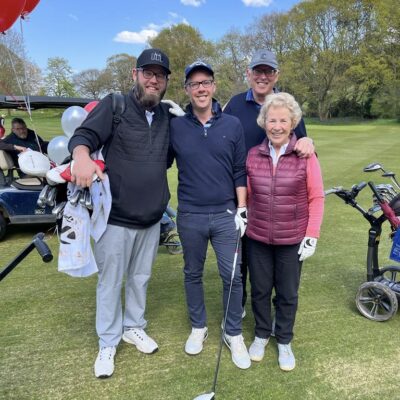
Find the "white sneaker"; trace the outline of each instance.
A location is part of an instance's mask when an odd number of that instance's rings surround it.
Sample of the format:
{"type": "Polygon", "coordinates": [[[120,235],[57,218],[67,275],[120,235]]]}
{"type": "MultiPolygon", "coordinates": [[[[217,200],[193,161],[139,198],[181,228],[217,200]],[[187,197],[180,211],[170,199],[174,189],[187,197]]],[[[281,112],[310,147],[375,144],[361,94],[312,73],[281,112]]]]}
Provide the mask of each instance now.
{"type": "Polygon", "coordinates": [[[294,369],[295,367],[295,358],[293,353],[291,349],[291,344],[278,344],[279,357],[278,359],[279,365],[282,370],[286,371],[290,371],[294,369]]]}
{"type": "Polygon", "coordinates": [[[249,349],[249,355],[251,360],[254,361],[260,361],[264,358],[265,348],[268,343],[269,339],[265,339],[257,337],[255,337],[255,338],[249,349]]]}
{"type": "Polygon", "coordinates": [[[158,349],[158,345],[152,338],[147,335],[143,329],[137,328],[130,328],[124,331],[122,338],[125,342],[135,345],[138,350],[144,353],[149,354],[155,353],[158,349]]]}
{"type": "Polygon", "coordinates": [[[113,374],[114,370],[114,359],[116,352],[116,346],[110,347],[101,347],[99,350],[98,355],[95,362],[94,367],[95,376],[98,378],[108,378],[113,374]]]}
{"type": "Polygon", "coordinates": [[[248,369],[251,365],[251,361],[242,335],[230,336],[226,334],[224,336],[224,341],[225,343],[231,351],[232,361],[238,368],[243,369],[248,369]]]}
{"type": "Polygon", "coordinates": [[[208,331],[207,327],[203,327],[205,328],[192,328],[191,334],[189,336],[186,342],[185,347],[185,352],[190,355],[195,355],[200,353],[203,349],[203,342],[207,339],[208,335],[208,331]]]}

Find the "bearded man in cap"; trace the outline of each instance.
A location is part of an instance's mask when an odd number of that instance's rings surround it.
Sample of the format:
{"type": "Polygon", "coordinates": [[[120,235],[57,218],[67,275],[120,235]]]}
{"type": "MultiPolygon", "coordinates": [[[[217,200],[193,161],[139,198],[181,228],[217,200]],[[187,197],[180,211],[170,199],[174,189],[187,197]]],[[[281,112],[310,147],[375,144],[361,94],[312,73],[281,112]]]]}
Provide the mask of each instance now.
{"type": "Polygon", "coordinates": [[[145,49],[137,59],[137,65],[133,70],[134,88],[125,96],[125,109],[119,117],[119,123],[115,122],[111,95],[107,96],[99,103],[75,132],[69,143],[69,148],[74,160],[72,175],[73,182],[82,187],[90,187],[94,173],[103,179],[103,174],[97,164],[92,161],[90,154],[104,146],[105,159],[112,197],[112,205],[105,232],[95,244],[94,249],[98,270],[96,328],[99,339],[99,351],[94,367],[95,377],[104,378],[111,376],[114,370],[114,358],[117,346],[121,339],[135,346],[141,353],[152,354],[158,350],[158,344],[144,332],[147,324],[145,317],[146,295],[152,267],[158,249],[160,230],[160,220],[170,198],[166,172],[170,120],[169,105],[160,103],[167,89],[169,73],[169,59],[160,49],[145,49]],[[122,312],[121,293],[125,276],[125,310],[122,312]]]}
{"type": "MultiPolygon", "coordinates": [[[[266,97],[270,94],[278,92],[276,85],[278,81],[280,72],[276,56],[274,53],[266,49],[261,49],[255,52],[246,71],[247,80],[250,87],[247,91],[238,94],[232,97],[224,107],[224,113],[238,117],[243,127],[246,146],[246,153],[253,147],[262,143],[265,138],[265,130],[260,127],[257,123],[257,118],[260,110],[265,101],[266,97]]],[[[314,152],[313,140],[307,138],[306,127],[302,118],[294,131],[298,139],[295,148],[300,157],[310,157],[314,152]]],[[[245,305],[247,297],[246,282],[247,284],[247,269],[246,244],[247,236],[242,237],[242,262],[241,266],[243,290],[243,297],[242,301],[243,311],[242,315],[245,316],[245,305]]]]}

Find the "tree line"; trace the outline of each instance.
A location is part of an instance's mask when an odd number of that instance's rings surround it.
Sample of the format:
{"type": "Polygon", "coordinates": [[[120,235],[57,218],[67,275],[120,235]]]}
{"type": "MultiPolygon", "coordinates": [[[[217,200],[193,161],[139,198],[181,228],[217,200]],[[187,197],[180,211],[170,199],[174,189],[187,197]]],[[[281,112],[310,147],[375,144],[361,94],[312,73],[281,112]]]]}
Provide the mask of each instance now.
{"type": "MultiPolygon", "coordinates": [[[[172,73],[166,96],[184,105],[187,100],[183,90],[183,72],[186,65],[196,59],[203,59],[212,64],[216,72],[217,97],[223,105],[234,94],[246,89],[245,71],[252,54],[258,48],[267,48],[277,53],[281,74],[278,84],[280,90],[292,93],[300,103],[306,115],[324,120],[333,117],[357,116],[367,118],[400,118],[400,8],[397,0],[312,0],[299,3],[287,12],[262,15],[243,31],[233,28],[216,42],[205,40],[198,29],[182,24],[163,29],[157,36],[149,41],[149,46],[161,48],[169,55],[172,73]]],[[[107,59],[106,68],[102,70],[93,68],[74,74],[67,60],[59,57],[49,59],[46,71],[42,71],[32,62],[25,63],[27,72],[27,92],[31,94],[43,94],[61,96],[80,96],[100,98],[110,91],[126,92],[132,87],[131,70],[137,59],[129,54],[116,54],[107,59]]],[[[23,83],[23,45],[17,34],[11,33],[2,38],[0,44],[0,93],[21,93],[15,78],[15,70],[23,83]]]]}

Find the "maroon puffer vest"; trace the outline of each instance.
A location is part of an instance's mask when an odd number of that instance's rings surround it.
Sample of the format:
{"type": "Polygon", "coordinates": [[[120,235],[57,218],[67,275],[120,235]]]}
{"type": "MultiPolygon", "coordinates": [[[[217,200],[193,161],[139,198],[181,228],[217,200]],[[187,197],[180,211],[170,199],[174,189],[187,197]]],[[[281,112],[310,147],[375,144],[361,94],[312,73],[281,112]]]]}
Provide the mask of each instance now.
{"type": "Polygon", "coordinates": [[[307,177],[307,160],[299,158],[293,150],[297,139],[293,134],[284,155],[280,157],[273,176],[273,165],[267,139],[260,145],[253,148],[249,151],[247,161],[247,171],[249,183],[248,224],[246,232],[247,236],[255,240],[274,245],[286,245],[300,243],[305,235],[308,222],[308,201],[306,181],[307,177]]]}

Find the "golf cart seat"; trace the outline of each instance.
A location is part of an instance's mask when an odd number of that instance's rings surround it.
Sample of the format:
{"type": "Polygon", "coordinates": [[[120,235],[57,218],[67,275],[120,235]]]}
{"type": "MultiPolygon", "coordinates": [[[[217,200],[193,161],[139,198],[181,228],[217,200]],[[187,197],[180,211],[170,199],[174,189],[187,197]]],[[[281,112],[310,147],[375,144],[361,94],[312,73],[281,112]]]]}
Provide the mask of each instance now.
{"type": "Polygon", "coordinates": [[[14,171],[17,170],[12,158],[6,151],[0,149],[0,184],[10,184],[18,189],[33,190],[41,190],[44,185],[43,180],[37,177],[26,176],[21,178],[14,179],[13,174],[14,171]]]}

